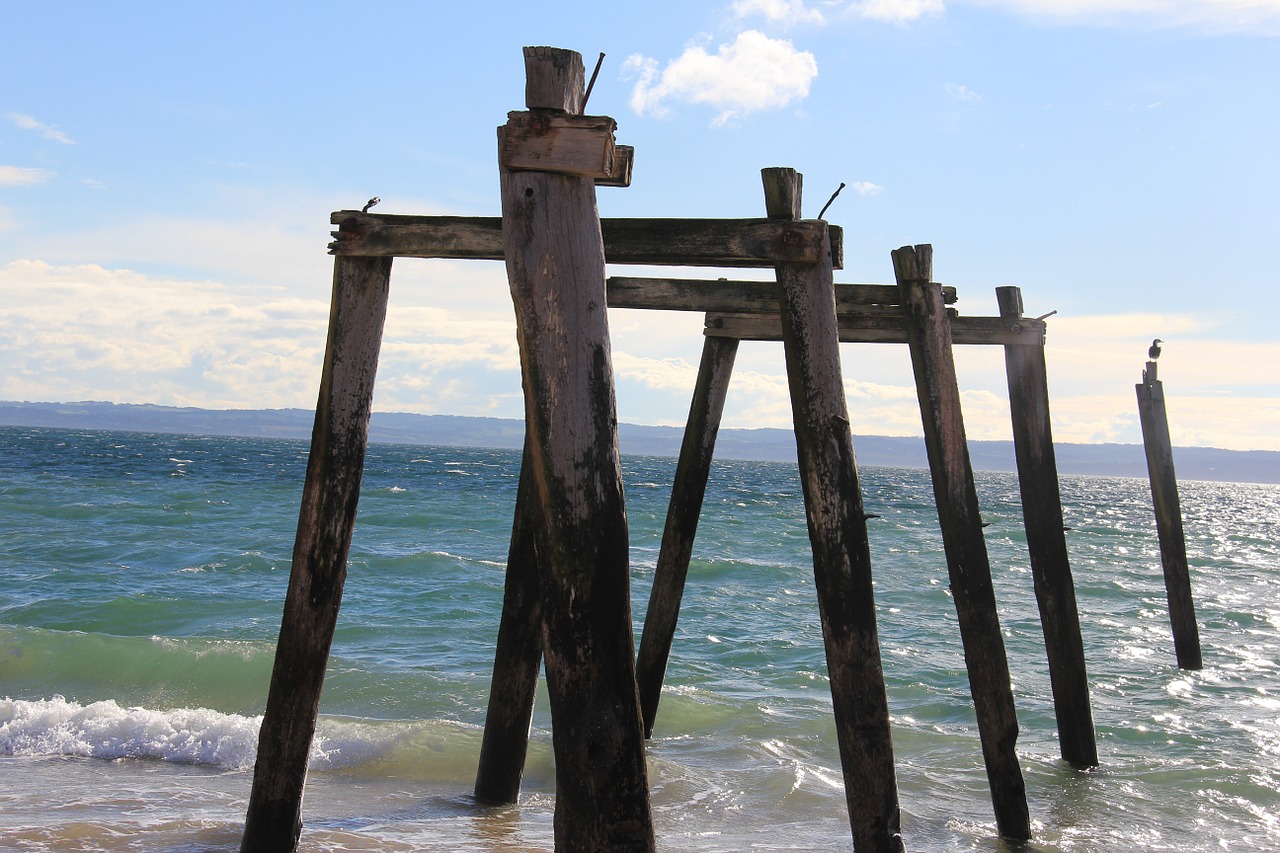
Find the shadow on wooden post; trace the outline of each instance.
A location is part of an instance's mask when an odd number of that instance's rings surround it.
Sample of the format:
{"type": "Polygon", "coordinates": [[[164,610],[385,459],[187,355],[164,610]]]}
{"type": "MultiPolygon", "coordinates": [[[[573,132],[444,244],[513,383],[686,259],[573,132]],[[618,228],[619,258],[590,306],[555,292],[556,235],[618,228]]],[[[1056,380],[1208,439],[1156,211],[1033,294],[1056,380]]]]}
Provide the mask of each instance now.
{"type": "MultiPolygon", "coordinates": [[[[1016,461],[1030,563],[1046,647],[1062,759],[1077,767],[1097,767],[1098,757],[1078,610],[1067,549],[1055,452],[1051,432],[1044,345],[1004,345],[1016,461]]],[[[1002,318],[1021,320],[1023,312],[1022,294],[1018,287],[997,287],[996,292],[1002,318]]]]}
{"type": "MultiPolygon", "coordinates": [[[[895,853],[903,848],[888,707],[876,623],[869,544],[842,378],[831,257],[823,251],[818,262],[777,264],[776,273],[782,292],[780,302],[784,346],[808,528],[813,551],[815,581],[829,673],[846,798],[856,852],[895,853]]],[[[801,176],[792,169],[764,169],[763,174],[767,212],[772,219],[799,220],[801,204],[801,176]]]]}
{"type": "Polygon", "coordinates": [[[1154,360],[1147,362],[1142,382],[1135,386],[1151,487],[1177,663],[1180,668],[1194,670],[1202,669],[1202,654],[1191,589],[1183,525],[1162,383],[1157,377],[1157,365],[1154,360]]]}
{"type": "Polygon", "coordinates": [[[311,744],[315,729],[324,674],[339,611],[366,450],[371,401],[389,293],[391,258],[337,257],[335,263],[332,303],[327,346],[286,600],[266,709],[260,732],[253,782],[241,848],[242,853],[288,853],[296,848],[301,830],[301,804],[311,744]]]}
{"type": "Polygon", "coordinates": [[[989,562],[962,418],[949,326],[940,286],[932,283],[931,246],[921,245],[896,250],[891,254],[900,291],[924,427],[925,439],[954,601],[956,607],[998,830],[1005,837],[1023,841],[1031,836],[1025,785],[1015,751],[1018,729],[1006,653],[1000,631],[989,562]]]}

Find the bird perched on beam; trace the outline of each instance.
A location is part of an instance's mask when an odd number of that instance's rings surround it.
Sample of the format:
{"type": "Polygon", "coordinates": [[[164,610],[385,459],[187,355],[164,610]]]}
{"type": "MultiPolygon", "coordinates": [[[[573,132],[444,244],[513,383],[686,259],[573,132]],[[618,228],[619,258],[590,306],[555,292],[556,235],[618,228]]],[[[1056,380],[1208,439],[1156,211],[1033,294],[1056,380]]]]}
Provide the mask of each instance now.
{"type": "Polygon", "coordinates": [[[1161,349],[1160,345],[1163,341],[1160,339],[1154,339],[1148,351],[1149,358],[1153,361],[1158,359],[1161,353],[1161,349]]]}

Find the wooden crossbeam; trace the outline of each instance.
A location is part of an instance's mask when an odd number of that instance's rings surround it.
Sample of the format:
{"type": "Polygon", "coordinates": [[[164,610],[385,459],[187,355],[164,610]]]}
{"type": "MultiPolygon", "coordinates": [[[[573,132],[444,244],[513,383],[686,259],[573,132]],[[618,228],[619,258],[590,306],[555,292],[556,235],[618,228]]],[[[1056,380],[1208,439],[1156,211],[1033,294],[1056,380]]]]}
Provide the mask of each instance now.
{"type": "MultiPolygon", "coordinates": [[[[606,259],[608,263],[670,266],[771,268],[777,263],[817,263],[830,238],[833,267],[841,268],[843,259],[842,229],[820,220],[618,218],[601,220],[606,259]]],[[[340,210],[331,214],[331,223],[339,226],[329,247],[331,254],[342,256],[471,259],[503,260],[502,220],[498,217],[429,216],[376,214],[340,210]]]]}
{"type": "MultiPolygon", "coordinates": [[[[1026,318],[1014,321],[998,317],[968,317],[956,315],[948,308],[953,344],[990,344],[1044,346],[1045,322],[1026,318]]],[[[846,342],[907,343],[906,329],[901,313],[878,312],[840,313],[838,317],[840,341],[846,342]]],[[[720,314],[708,313],[704,330],[705,335],[760,341],[778,341],[783,340],[781,318],[776,314],[720,314]]]]}
{"type": "MultiPolygon", "coordinates": [[[[609,307],[692,311],[731,314],[777,313],[781,291],[777,281],[761,281],[652,278],[612,276],[606,281],[609,307]]],[[[837,312],[850,313],[875,307],[897,306],[899,299],[897,287],[892,285],[836,283],[835,287],[837,312]]],[[[949,305],[957,300],[956,288],[946,285],[943,289],[944,298],[949,305]]]]}

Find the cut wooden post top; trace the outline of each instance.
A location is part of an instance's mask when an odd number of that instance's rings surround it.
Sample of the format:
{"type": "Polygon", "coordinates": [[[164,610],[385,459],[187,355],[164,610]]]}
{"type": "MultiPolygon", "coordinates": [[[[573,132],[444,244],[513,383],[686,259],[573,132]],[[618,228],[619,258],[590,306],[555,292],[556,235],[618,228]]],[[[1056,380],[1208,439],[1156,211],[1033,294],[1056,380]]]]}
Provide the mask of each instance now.
{"type": "Polygon", "coordinates": [[[585,73],[581,55],[577,51],[543,46],[525,46],[523,50],[526,72],[526,106],[530,109],[556,109],[576,116],[582,112],[583,105],[585,73]]]}
{"type": "Polygon", "coordinates": [[[762,179],[764,190],[767,216],[772,219],[801,220],[801,215],[803,175],[792,168],[788,167],[770,167],[762,169],[762,179]]]}
{"type": "Polygon", "coordinates": [[[932,244],[920,244],[915,246],[905,246],[891,253],[896,277],[901,282],[930,282],[932,278],[932,244]]]}

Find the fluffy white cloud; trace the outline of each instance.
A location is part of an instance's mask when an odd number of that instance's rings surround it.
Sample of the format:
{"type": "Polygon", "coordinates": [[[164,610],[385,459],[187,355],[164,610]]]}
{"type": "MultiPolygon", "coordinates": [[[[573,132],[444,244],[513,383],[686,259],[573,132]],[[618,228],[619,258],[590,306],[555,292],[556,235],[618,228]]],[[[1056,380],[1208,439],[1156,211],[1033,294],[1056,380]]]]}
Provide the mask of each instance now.
{"type": "Polygon", "coordinates": [[[0,186],[26,186],[44,183],[55,177],[55,173],[49,170],[35,168],[0,165],[0,186]]]}
{"type": "Polygon", "coordinates": [[[63,144],[72,145],[76,143],[69,136],[55,126],[45,124],[28,115],[13,113],[8,116],[15,125],[22,129],[35,131],[45,138],[63,144]]]}
{"type": "Polygon", "coordinates": [[[943,0],[858,0],[846,6],[846,13],[853,16],[878,21],[893,23],[902,23],[923,17],[942,13],[946,9],[943,0]]]}
{"type": "Polygon", "coordinates": [[[738,34],[732,43],[722,44],[713,55],[701,44],[692,45],[660,71],[658,61],[637,54],[628,58],[623,68],[639,78],[629,103],[638,114],[664,115],[669,102],[676,101],[708,105],[720,111],[713,122],[717,125],[759,110],[780,108],[808,96],[811,83],[818,73],[816,60],[810,52],[797,50],[790,41],[770,38],[754,29],[738,34]]]}

